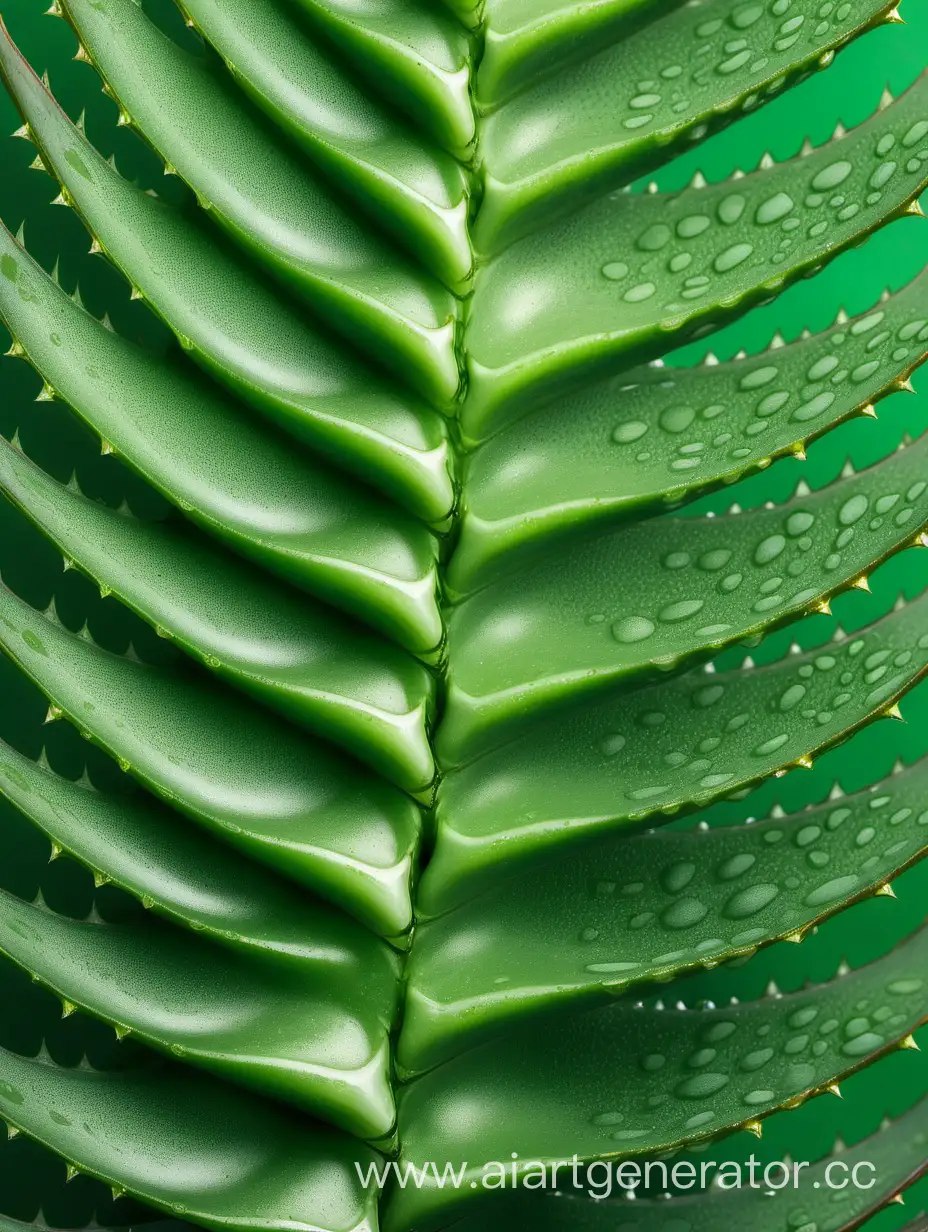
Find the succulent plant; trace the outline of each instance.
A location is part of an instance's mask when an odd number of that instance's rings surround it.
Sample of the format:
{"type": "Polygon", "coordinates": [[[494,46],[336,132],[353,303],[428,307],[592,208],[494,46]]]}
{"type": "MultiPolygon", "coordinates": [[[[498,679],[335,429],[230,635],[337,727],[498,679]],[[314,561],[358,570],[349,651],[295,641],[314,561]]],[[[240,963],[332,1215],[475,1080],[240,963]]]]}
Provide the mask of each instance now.
{"type": "MultiPolygon", "coordinates": [[[[557,1165],[663,1159],[761,1125],[902,1048],[928,1018],[928,928],[879,958],[796,990],[721,1006],[695,998],[693,977],[806,937],[837,912],[878,895],[928,851],[928,760],[757,820],[752,793],[888,717],[928,670],[928,592],[823,643],[815,625],[893,555],[928,544],[928,437],[813,489],[796,468],[809,444],[904,389],[928,353],[928,273],[828,328],[721,361],[684,352],[917,207],[928,180],[928,76],[828,142],[720,181],[664,190],[642,180],[830,63],[846,44],[900,18],[885,0],[234,0],[185,0],[182,13],[128,0],[54,0],[51,14],[68,22],[87,94],[100,84],[147,149],[148,178],[123,175],[94,119],[71,119],[2,27],[0,71],[40,170],[110,265],[109,297],[143,301],[111,323],[27,251],[44,238],[0,228],[0,318],[56,415],[57,463],[16,432],[0,442],[0,482],[17,535],[48,563],[48,590],[11,575],[0,588],[0,646],[14,667],[0,750],[0,792],[35,853],[82,869],[83,908],[63,906],[39,875],[0,889],[0,953],[70,1020],[47,1048],[0,1048],[0,1118],[114,1194],[113,1227],[161,1214],[229,1232],[481,1229],[855,1229],[925,1171],[928,1107],[923,1100],[849,1152],[880,1164],[878,1185],[833,1196],[818,1180],[842,1144],[805,1174],[801,1198],[716,1189],[662,1202],[647,1185],[633,1206],[556,1184],[557,1165]],[[486,1161],[505,1161],[513,1183],[491,1192],[481,1181],[486,1161]],[[49,729],[39,741],[29,717],[40,694],[49,729]],[[733,485],[738,502],[721,512],[713,495],[733,485]]],[[[2,1232],[45,1232],[41,1215],[2,1232]]]]}

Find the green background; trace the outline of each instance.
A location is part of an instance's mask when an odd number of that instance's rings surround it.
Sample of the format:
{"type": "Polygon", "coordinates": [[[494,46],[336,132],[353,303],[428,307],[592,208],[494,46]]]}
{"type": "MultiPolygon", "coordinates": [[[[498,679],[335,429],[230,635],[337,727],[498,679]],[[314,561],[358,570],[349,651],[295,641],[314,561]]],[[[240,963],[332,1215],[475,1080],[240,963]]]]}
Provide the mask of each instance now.
{"type": "MultiPolygon", "coordinates": [[[[672,165],[658,180],[662,188],[679,188],[698,168],[712,181],[755,167],[766,150],[779,160],[794,155],[807,135],[817,146],[829,138],[839,120],[850,128],[875,110],[886,85],[899,94],[928,63],[928,3],[909,0],[902,11],[908,25],[886,26],[840,54],[834,66],[672,165]]],[[[928,224],[906,218],[711,341],[721,359],[744,347],[760,350],[778,328],[788,338],[830,325],[839,306],[859,313],[928,264],[928,224]]],[[[825,926],[799,949],[783,944],[760,954],[748,966],[691,980],[684,989],[688,1000],[759,996],[772,977],[785,990],[832,975],[843,956],[854,966],[878,956],[923,921],[928,901],[928,861],[898,880],[898,901],[873,899],[825,926]]],[[[89,238],[71,211],[49,205],[57,190],[46,176],[27,170],[35,152],[27,142],[1,138],[0,215],[14,230],[25,220],[27,246],[48,269],[59,259],[62,284],[70,291],[77,283],[88,306],[97,316],[107,309],[121,332],[160,348],[170,342],[140,304],[128,302],[128,287],[103,260],[88,256],[89,238]]],[[[885,1113],[897,1114],[928,1090],[928,1046],[924,1054],[900,1053],[844,1084],[844,1101],[823,1098],[766,1122],[763,1144],[743,1134],[711,1149],[708,1157],[816,1158],[828,1151],[837,1132],[852,1142],[874,1131],[885,1113]]],[[[84,491],[114,504],[129,493],[135,512],[161,513],[160,500],[142,490],[114,458],[100,458],[95,443],[60,404],[32,402],[41,382],[20,360],[0,359],[0,432],[9,437],[18,430],[26,451],[63,480],[76,470],[84,491]]],[[[65,23],[44,17],[40,0],[7,0],[3,17],[35,68],[48,69],[53,89],[73,118],[86,106],[88,134],[105,154],[114,154],[121,172],[180,200],[186,190],[161,176],[159,163],[131,132],[115,128],[116,108],[101,92],[93,69],[71,60],[77,44],[65,23]]],[[[755,792],[746,802],[713,810],[712,822],[764,815],[775,800],[792,809],[822,799],[837,779],[847,791],[864,787],[889,772],[897,756],[908,762],[928,752],[928,682],[903,703],[905,725],[882,721],[816,764],[755,792]]],[[[120,650],[133,638],[153,654],[170,654],[145,628],[71,572],[62,576],[60,560],[19,517],[3,505],[0,509],[0,570],[6,583],[41,607],[55,594],[61,616],[74,629],[87,618],[96,638],[120,650]]],[[[928,427],[928,375],[915,374],[916,396],[896,395],[879,406],[879,419],[849,423],[810,448],[808,462],[786,461],[742,485],[737,497],[743,506],[787,497],[802,474],[814,488],[836,477],[847,457],[864,466],[896,448],[904,433],[918,435],[928,427]]],[[[42,1197],[46,1219],[56,1225],[134,1218],[140,1213],[83,1176],[65,1188],[63,1167],[35,1147],[20,1141],[0,1146],[0,1212],[31,1220],[42,1197]]],[[[16,973],[0,971],[0,1044],[33,1054],[44,1036],[55,1059],[76,1064],[84,1050],[97,1063],[116,1056],[109,1031],[86,1021],[59,1023],[59,1005],[16,973]]],[[[0,884],[31,897],[40,885],[51,906],[84,915],[96,897],[89,877],[66,861],[47,866],[48,845],[9,809],[0,808],[0,884]]],[[[34,757],[46,742],[52,765],[71,776],[80,773],[88,751],[64,725],[42,730],[45,706],[5,661],[0,663],[0,735],[34,757]]],[[[872,596],[856,592],[835,603],[835,617],[816,616],[806,621],[798,636],[807,646],[828,639],[838,622],[850,629],[885,613],[901,590],[911,596],[928,585],[928,551],[908,551],[874,575],[872,596]]],[[[868,1227],[888,1231],[928,1204],[928,1180],[910,1191],[906,1206],[883,1211],[868,1227]]],[[[109,888],[96,895],[99,910],[111,918],[132,909],[109,888]]],[[[791,634],[773,635],[754,657],[779,657],[791,634]]],[[[8,100],[1,98],[0,132],[12,132],[19,122],[8,100]]],[[[725,508],[729,496],[701,501],[694,512],[725,508]]],[[[177,16],[165,8],[161,18],[179,29],[177,16]]],[[[688,360],[700,359],[704,345],[685,354],[688,360]]]]}

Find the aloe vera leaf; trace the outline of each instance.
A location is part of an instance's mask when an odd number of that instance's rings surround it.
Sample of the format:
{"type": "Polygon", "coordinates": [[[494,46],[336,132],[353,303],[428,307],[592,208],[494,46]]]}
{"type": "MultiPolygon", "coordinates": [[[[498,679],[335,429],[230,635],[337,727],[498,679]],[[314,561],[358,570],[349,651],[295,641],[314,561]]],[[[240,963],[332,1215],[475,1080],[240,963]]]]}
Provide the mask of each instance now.
{"type": "Polygon", "coordinates": [[[553,1009],[572,1011],[606,1001],[623,990],[652,981],[662,982],[745,955],[781,939],[799,943],[819,923],[863,898],[885,892],[887,883],[928,853],[928,763],[926,759],[854,796],[834,795],[821,805],[784,817],[781,808],[763,822],[722,828],[612,837],[514,879],[419,929],[407,973],[407,996],[397,1058],[406,1073],[426,1069],[528,1017],[553,1009]]]}
{"type": "Polygon", "coordinates": [[[590,3],[566,0],[490,0],[485,11],[484,46],[476,81],[475,99],[482,109],[491,110],[539,77],[580,58],[601,51],[620,37],[627,38],[633,29],[658,16],[664,16],[683,0],[664,0],[663,4],[650,0],[594,0],[590,3]]]}
{"type": "Polygon", "coordinates": [[[454,398],[460,380],[454,349],[456,300],[444,286],[425,275],[351,216],[312,172],[269,137],[266,123],[257,117],[224,71],[216,72],[201,58],[184,51],[153,24],[134,0],[72,0],[62,9],[76,31],[82,47],[119,101],[123,122],[135,125],[176,173],[194,189],[200,202],[248,253],[304,296],[322,321],[371,354],[432,401],[443,404],[454,398]]]}
{"type": "Polygon", "coordinates": [[[853,582],[865,587],[867,574],[892,554],[921,540],[928,523],[928,434],[857,475],[849,465],[840,479],[813,494],[804,483],[784,505],[704,518],[668,518],[628,524],[586,544],[562,547],[538,564],[491,585],[452,609],[447,621],[449,662],[447,700],[436,747],[445,768],[468,761],[546,716],[645,679],[676,670],[736,642],[756,637],[822,606],[853,582]]]}
{"type": "Polygon", "coordinates": [[[336,903],[386,937],[406,931],[411,921],[410,878],[419,829],[419,812],[413,801],[395,788],[236,695],[183,672],[157,668],[106,652],[29,607],[5,588],[0,588],[0,646],[50,699],[51,703],[154,793],[256,859],[336,903]]]}
{"type": "Polygon", "coordinates": [[[268,114],[276,126],[295,140],[333,183],[338,185],[380,227],[386,230],[453,291],[464,291],[470,284],[473,262],[468,229],[469,192],[465,172],[453,157],[398,122],[397,116],[365,93],[288,6],[263,0],[237,0],[233,8],[210,0],[182,0],[188,19],[222,56],[237,84],[268,114]]]}
{"type": "Polygon", "coordinates": [[[608,380],[520,420],[479,447],[466,463],[460,538],[446,573],[451,590],[463,594],[538,556],[552,544],[682,504],[711,489],[766,467],[775,457],[803,453],[807,444],[853,414],[874,415],[873,402],[899,389],[928,355],[928,270],[903,290],[849,321],[843,313],[831,330],[784,345],[779,337],[764,353],[727,363],[675,369],[657,363],[608,380]]]}
{"type": "Polygon", "coordinates": [[[72,487],[62,486],[6,442],[0,440],[0,491],[106,594],[112,594],[222,678],[309,729],[335,742],[411,793],[427,789],[435,774],[426,725],[434,704],[434,680],[426,669],[388,644],[339,625],[331,611],[307,605],[305,599],[217,549],[185,526],[143,521],[90,500],[72,487]]]}
{"type": "MultiPolygon", "coordinates": [[[[456,1227],[456,1232],[496,1232],[496,1228],[510,1229],[518,1216],[537,1232],[678,1232],[717,1232],[722,1226],[766,1232],[821,1228],[833,1232],[853,1232],[923,1176],[928,1168],[928,1100],[923,1099],[893,1121],[887,1119],[876,1133],[849,1148],[838,1138],[829,1154],[815,1163],[775,1163],[768,1173],[775,1186],[788,1179],[781,1189],[765,1187],[763,1166],[751,1174],[746,1164],[741,1171],[742,1187],[723,1188],[736,1178],[731,1169],[717,1171],[717,1161],[706,1171],[708,1179],[721,1178],[709,1192],[676,1194],[669,1200],[639,1199],[632,1203],[590,1200],[587,1195],[564,1190],[558,1196],[518,1194],[497,1213],[463,1219],[456,1227]],[[872,1188],[857,1187],[851,1179],[856,1175],[864,1187],[873,1182],[872,1188]]],[[[663,1176],[660,1165],[652,1164],[652,1174],[659,1183],[663,1176]]]]}
{"type": "Polygon", "coordinates": [[[314,902],[304,892],[187,823],[142,791],[123,795],[96,790],[87,778],[77,784],[28,759],[0,740],[0,794],[50,839],[52,860],[65,853],[88,866],[98,884],[111,883],[139,899],[145,907],[224,946],[252,951],[272,958],[330,969],[337,965],[375,983],[398,974],[394,953],[355,920],[314,902]]]}
{"type": "MultiPolygon", "coordinates": [[[[14,350],[22,350],[46,381],[104,441],[103,448],[118,454],[194,521],[264,567],[352,612],[416,652],[426,654],[441,642],[442,628],[435,598],[437,568],[435,542],[426,530],[408,516],[296,453],[288,440],[262,430],[242,409],[172,363],[148,353],[103,326],[66,295],[0,225],[0,311],[15,339],[14,350]]],[[[394,670],[406,660],[396,655],[394,670]]]]}
{"type": "Polygon", "coordinates": [[[789,161],[711,186],[698,182],[676,194],[623,194],[607,197],[565,221],[518,242],[481,270],[469,312],[468,340],[470,385],[460,416],[466,438],[478,441],[542,400],[554,402],[581,385],[660,354],[701,333],[717,328],[867,237],[873,231],[909,210],[928,181],[928,77],[926,73],[911,89],[855,129],[789,161]]]}
{"type": "Polygon", "coordinates": [[[376,978],[365,980],[358,962],[351,971],[336,963],[318,963],[311,972],[303,967],[272,967],[151,918],[138,925],[71,920],[50,910],[42,902],[28,903],[0,890],[0,951],[63,1001],[66,1010],[83,1009],[152,1047],[268,1096],[281,1099],[363,1138],[388,1134],[396,1117],[390,1082],[389,1032],[396,1006],[397,982],[385,963],[376,978]]]}
{"type": "Polygon", "coordinates": [[[312,26],[326,34],[358,72],[364,73],[366,84],[403,109],[416,126],[424,128],[447,150],[463,156],[474,141],[476,128],[470,93],[470,49],[465,31],[449,17],[430,5],[378,0],[298,0],[312,26]]]}
{"type": "Polygon", "coordinates": [[[476,30],[482,21],[485,8],[485,0],[440,0],[444,7],[457,18],[467,30],[476,30]]]}
{"type": "Polygon", "coordinates": [[[385,474],[392,488],[406,490],[406,505],[430,510],[434,521],[447,517],[453,501],[445,424],[438,412],[387,384],[314,328],[222,242],[219,235],[122,178],[68,119],[20,55],[4,30],[0,31],[0,74],[26,119],[44,162],[62,185],[63,199],[74,204],[106,253],[174,331],[184,349],[214,377],[340,465],[382,488],[385,474]]]}
{"type": "Polygon", "coordinates": [[[374,1152],[354,1139],[207,1076],[168,1064],[115,1072],[59,1067],[44,1054],[31,1059],[0,1049],[0,1114],[9,1124],[63,1156],[73,1167],[157,1208],[221,1232],[376,1232],[376,1192],[364,1189],[356,1175],[355,1160],[366,1166],[378,1159],[374,1152]]]}
{"type": "Polygon", "coordinates": [[[644,825],[731,795],[793,766],[802,766],[879,716],[893,713],[896,702],[928,669],[927,594],[865,629],[765,667],[710,673],[699,670],[557,719],[444,778],[437,797],[437,846],[421,882],[420,905],[423,915],[440,914],[516,871],[526,861],[538,861],[610,831],[644,825]]]}
{"type": "Polygon", "coordinates": [[[398,1114],[405,1162],[437,1160],[465,1169],[460,1187],[440,1188],[427,1171],[423,1186],[395,1190],[384,1220],[386,1232],[401,1227],[431,1228],[488,1195],[479,1187],[483,1161],[505,1160],[507,1176],[522,1177],[535,1160],[547,1166],[573,1158],[619,1160],[631,1155],[648,1156],[756,1124],[771,1113],[803,1102],[894,1049],[907,1046],[909,1034],[928,1018],[928,930],[923,929],[878,961],[816,987],[747,1004],[705,1010],[648,1008],[622,1003],[546,1024],[542,1033],[533,1025],[478,1047],[414,1081],[398,1093],[398,1114]]]}
{"type": "Polygon", "coordinates": [[[513,100],[487,119],[480,138],[484,196],[474,233],[477,250],[489,253],[551,219],[664,163],[711,132],[775,97],[787,86],[832,62],[836,49],[883,22],[892,0],[859,0],[838,6],[823,19],[818,0],[796,0],[787,13],[739,0],[714,0],[697,6],[673,7],[659,20],[513,100]]]}

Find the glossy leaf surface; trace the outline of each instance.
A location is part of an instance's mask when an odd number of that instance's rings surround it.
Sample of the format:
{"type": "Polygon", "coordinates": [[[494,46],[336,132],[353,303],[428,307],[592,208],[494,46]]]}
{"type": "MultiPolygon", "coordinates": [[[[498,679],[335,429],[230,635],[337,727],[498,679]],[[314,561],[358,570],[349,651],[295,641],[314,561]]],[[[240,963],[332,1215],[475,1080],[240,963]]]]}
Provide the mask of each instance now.
{"type": "Polygon", "coordinates": [[[215,1229],[319,1229],[328,1232],[374,1232],[376,1215],[371,1196],[361,1189],[352,1161],[374,1159],[374,1154],[346,1135],[298,1120],[273,1105],[236,1091],[223,1083],[168,1065],[118,1072],[58,1067],[45,1056],[28,1059],[3,1050],[0,1054],[0,1117],[59,1153],[79,1169],[161,1209],[215,1229]]]}
{"type": "Polygon", "coordinates": [[[831,799],[813,808],[748,825],[611,838],[489,890],[457,910],[422,926],[411,961],[399,1061],[410,1069],[425,1068],[526,1017],[554,1008],[565,1010],[604,1002],[627,989],[653,981],[664,983],[699,968],[711,968],[777,940],[800,942],[823,919],[870,894],[881,893],[891,879],[928,852],[928,762],[923,761],[859,794],[831,799]]]}
{"type": "Polygon", "coordinates": [[[808,761],[886,711],[928,669],[928,634],[925,630],[925,597],[859,633],[765,667],[714,674],[696,671],[555,720],[459,770],[444,780],[437,810],[439,826],[435,853],[422,881],[420,904],[425,914],[440,914],[513,870],[516,861],[538,858],[598,833],[635,826],[697,806],[705,806],[791,766],[808,761]]]}
{"type": "Polygon", "coordinates": [[[150,909],[234,949],[246,948],[311,966],[366,972],[374,982],[396,976],[396,960],[368,931],[348,917],[315,904],[284,879],[279,879],[231,848],[214,841],[142,792],[126,795],[97,791],[88,780],[76,784],[33,762],[0,741],[0,792],[50,839],[52,857],[66,853],[88,866],[101,883],[111,882],[135,896],[150,909]]]}
{"type": "MultiPolygon", "coordinates": [[[[894,98],[861,84],[856,126],[815,149],[775,97],[833,61],[847,42],[890,47],[898,15],[882,0],[177,0],[54,0],[48,43],[33,40],[15,7],[0,38],[0,73],[23,120],[9,165],[12,206],[0,231],[0,311],[13,343],[2,366],[0,647],[6,655],[0,738],[0,1001],[0,1118],[92,1177],[178,1221],[154,1232],[438,1232],[444,1226],[704,1232],[716,1227],[852,1232],[924,1168],[924,1103],[857,1148],[880,1159],[880,1185],[831,1200],[814,1182],[781,1203],[716,1191],[685,1199],[594,1202],[560,1178],[561,1197],[484,1188],[484,1161],[514,1160],[514,1183],[572,1158],[602,1165],[688,1152],[795,1107],[894,1051],[910,1053],[927,1014],[925,929],[887,955],[869,921],[898,936],[886,898],[928,850],[920,683],[928,666],[925,425],[900,397],[880,425],[844,424],[904,389],[928,352],[927,275],[900,286],[928,173],[928,78],[894,98]],[[808,947],[778,947],[749,968],[784,965],[789,986],[838,970],[831,982],[739,1005],[734,968],[778,941],[799,942],[848,908],[857,971],[827,953],[835,924],[808,947]],[[749,794],[902,711],[911,721],[895,772],[886,724],[851,747],[854,770],[789,776],[781,809],[749,794]],[[874,286],[846,252],[897,219],[888,265],[874,286]],[[767,104],[777,163],[747,121],[743,147],[712,135],[767,104]],[[766,350],[692,365],[692,342],[735,353],[730,327],[766,350]],[[669,165],[707,140],[705,177],[669,165]],[[833,430],[856,464],[836,465],[816,439],[833,430]],[[839,259],[812,297],[798,284],[839,259]],[[725,485],[732,506],[690,504],[725,485]]],[[[95,1186],[81,1180],[22,1232],[86,1223],[95,1186]]],[[[140,1207],[96,1196],[100,1224],[132,1224],[140,1207]]],[[[839,58],[838,83],[864,62],[856,48],[839,58]]],[[[883,1071],[916,1076],[918,1061],[900,1055],[883,1071]]]]}
{"type": "Polygon", "coordinates": [[[418,811],[410,798],[244,702],[182,672],[148,666],[137,660],[110,654],[25,605],[6,589],[0,589],[0,645],[76,726],[119,760],[120,764],[166,800],[255,858],[349,909],[384,934],[402,933],[410,925],[410,871],[418,837],[418,811]],[[219,710],[224,718],[220,727],[210,721],[219,710]]]}
{"type": "MultiPolygon", "coordinates": [[[[741,1169],[742,1187],[734,1188],[735,1170],[707,1169],[707,1177],[719,1181],[719,1189],[706,1195],[681,1194],[668,1201],[638,1200],[632,1207],[618,1201],[585,1201],[562,1194],[560,1198],[525,1201],[506,1221],[481,1218],[480,1227],[511,1228],[513,1215],[528,1219],[539,1232],[559,1232],[560,1228],[591,1232],[600,1229],[627,1232],[672,1232],[675,1221],[685,1221],[693,1232],[713,1232],[725,1222],[736,1228],[754,1228],[759,1232],[781,1232],[783,1228],[821,1225],[833,1232],[851,1232],[926,1172],[924,1153],[928,1135],[928,1109],[924,1099],[894,1121],[885,1121],[878,1132],[849,1148],[837,1139],[831,1154],[815,1163],[784,1164],[796,1184],[779,1190],[764,1189],[762,1178],[752,1187],[747,1166],[741,1169]],[[872,1177],[874,1187],[862,1189],[849,1184],[839,1188],[841,1181],[856,1174],[865,1187],[872,1177]]],[[[775,1183],[781,1181],[784,1165],[775,1164],[770,1174],[775,1183]]],[[[461,1220],[460,1232],[472,1232],[477,1220],[461,1220]]],[[[701,1165],[693,1165],[698,1177],[701,1173],[701,1165]]]]}
{"type": "Polygon", "coordinates": [[[727,363],[690,368],[646,366],[604,381],[523,419],[482,445],[468,460],[461,537],[447,574],[454,592],[466,593],[544,555],[548,547],[621,522],[674,508],[706,490],[736,480],[780,456],[803,453],[806,444],[854,413],[871,414],[874,401],[896,389],[927,356],[926,281],[924,274],[905,289],[850,321],[841,319],[827,332],[782,346],[782,339],[759,355],[727,363]]]}

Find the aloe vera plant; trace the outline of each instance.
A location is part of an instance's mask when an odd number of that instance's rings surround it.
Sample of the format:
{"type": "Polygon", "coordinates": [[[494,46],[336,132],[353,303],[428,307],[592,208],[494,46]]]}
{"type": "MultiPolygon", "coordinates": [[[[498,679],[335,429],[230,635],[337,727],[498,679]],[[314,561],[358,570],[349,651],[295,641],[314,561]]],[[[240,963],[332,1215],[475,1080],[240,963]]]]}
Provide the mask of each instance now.
{"type": "MultiPolygon", "coordinates": [[[[349,1232],[516,1228],[697,1232],[726,1226],[851,1232],[924,1174],[928,1117],[924,1099],[847,1152],[839,1141],[787,1197],[740,1190],[603,1202],[556,1179],[564,1159],[599,1165],[668,1157],[762,1125],[914,1042],[928,1015],[928,927],[871,962],[797,989],[719,1007],[689,994],[687,981],[781,942],[800,943],[833,915],[878,896],[928,852],[928,759],[866,774],[864,789],[760,813],[751,795],[888,717],[928,672],[928,593],[816,641],[809,628],[893,557],[928,544],[928,440],[905,435],[894,453],[811,487],[797,467],[808,445],[904,390],[928,353],[928,272],[830,327],[720,361],[684,352],[908,215],[928,182],[928,76],[828,142],[721,180],[665,191],[641,181],[830,63],[846,44],[900,18],[885,0],[378,0],[184,0],[180,14],[126,0],[57,0],[88,96],[100,85],[147,147],[152,182],[126,176],[93,123],[57,102],[49,79],[0,26],[0,72],[39,170],[137,308],[131,328],[93,310],[41,261],[42,235],[0,224],[0,312],[18,359],[79,444],[66,474],[17,430],[0,441],[0,481],[11,525],[52,565],[45,593],[11,573],[0,586],[0,642],[14,682],[0,742],[0,795],[39,856],[84,869],[85,913],[60,905],[40,874],[0,886],[0,954],[78,1029],[94,1022],[94,1047],[0,1047],[0,1111],[15,1150],[32,1141],[112,1191],[114,1229],[159,1211],[165,1228],[349,1232]],[[820,1180],[836,1158],[874,1161],[875,1187],[830,1193],[820,1180]],[[90,438],[126,500],[104,498],[81,460],[90,438]],[[513,1182],[501,1193],[480,1183],[487,1162],[504,1160],[513,1182]],[[28,718],[40,696],[49,729],[39,742],[28,718]],[[712,495],[735,485],[727,512],[712,495]],[[393,1161],[394,1181],[369,1181],[393,1161]]],[[[0,1222],[3,1232],[48,1232],[48,1212],[0,1222]]]]}

